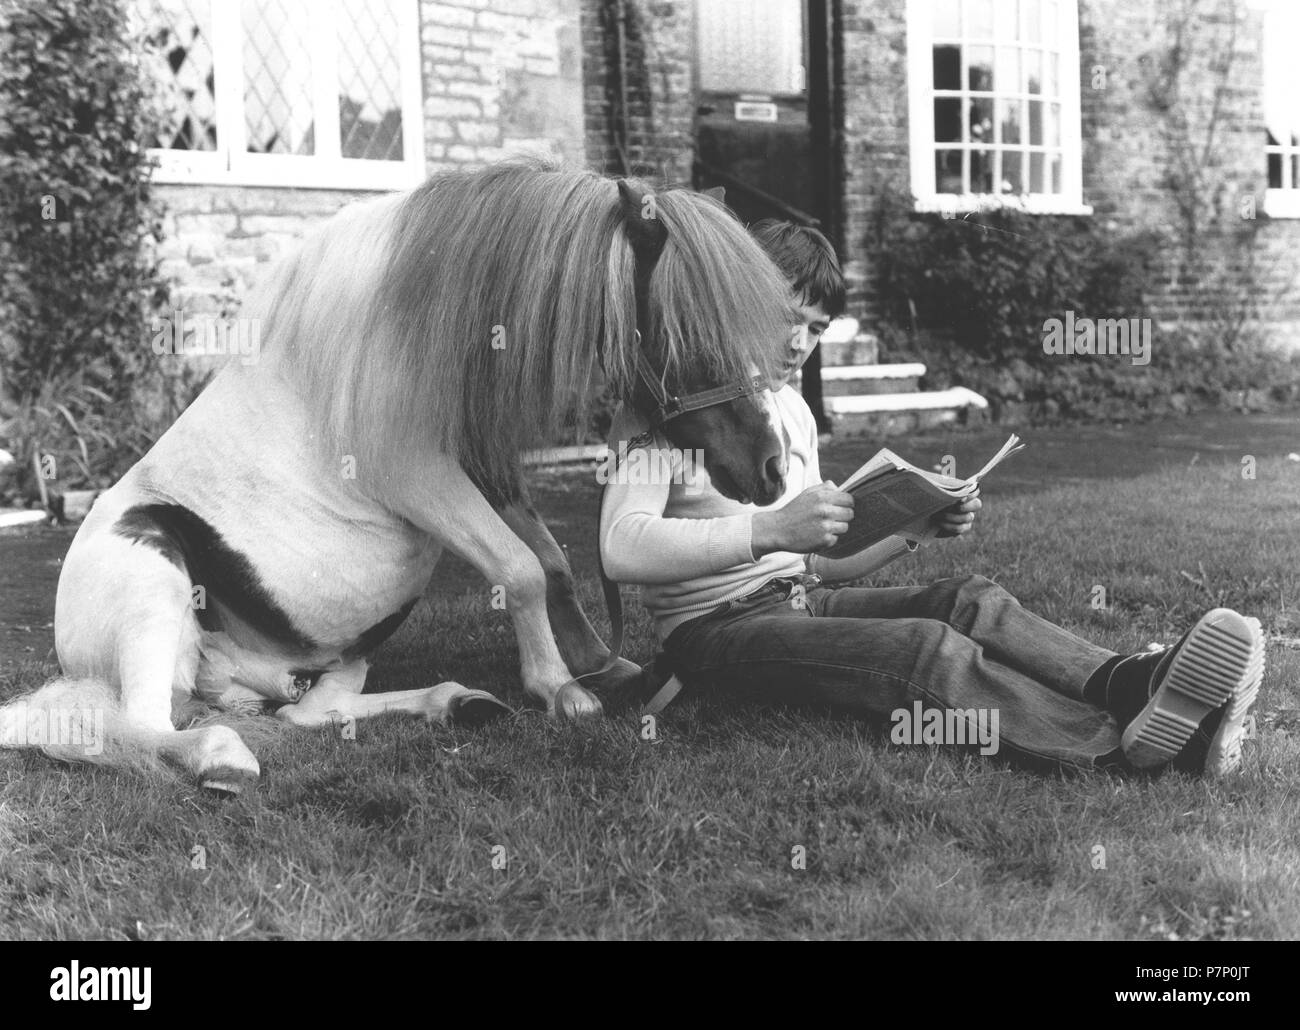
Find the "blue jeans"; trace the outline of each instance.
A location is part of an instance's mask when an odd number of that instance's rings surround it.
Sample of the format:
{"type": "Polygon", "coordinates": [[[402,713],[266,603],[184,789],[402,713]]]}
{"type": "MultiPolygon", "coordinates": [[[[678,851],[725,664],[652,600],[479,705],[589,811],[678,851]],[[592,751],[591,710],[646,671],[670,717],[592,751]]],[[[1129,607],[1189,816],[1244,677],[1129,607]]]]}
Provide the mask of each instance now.
{"type": "Polygon", "coordinates": [[[1121,730],[1110,713],[1083,700],[1083,684],[1116,653],[1090,643],[1024,609],[1010,593],[984,577],[951,578],[922,587],[866,588],[821,586],[816,577],[774,579],[755,592],[678,626],[663,643],[668,665],[691,687],[723,689],[767,702],[832,706],[878,720],[890,720],[898,710],[953,712],[972,709],[997,712],[1001,753],[1039,764],[1091,768],[1116,762],[1121,730]]]}

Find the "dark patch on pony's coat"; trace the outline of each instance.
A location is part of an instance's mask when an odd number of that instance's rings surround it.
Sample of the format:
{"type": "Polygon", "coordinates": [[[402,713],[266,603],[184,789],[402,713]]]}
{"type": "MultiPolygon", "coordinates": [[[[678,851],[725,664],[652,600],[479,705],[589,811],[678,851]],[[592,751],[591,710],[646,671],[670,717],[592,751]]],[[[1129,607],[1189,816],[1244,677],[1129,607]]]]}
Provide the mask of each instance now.
{"type": "Polygon", "coordinates": [[[418,601],[418,597],[410,600],[398,610],[366,630],[355,643],[344,649],[343,660],[348,661],[367,656],[373,652],[396,631],[408,616],[418,601]]]}
{"type": "MultiPolygon", "coordinates": [[[[117,535],[156,551],[187,574],[192,584],[203,587],[208,598],[215,600],[246,624],[275,641],[303,651],[316,650],[318,645],[297,628],[290,617],[268,592],[256,570],[247,557],[230,546],[213,526],[189,509],[177,504],[156,503],[135,506],[123,513],[113,528],[117,535]]],[[[218,614],[211,605],[196,610],[200,626],[207,631],[218,631],[223,628],[218,614]]]]}

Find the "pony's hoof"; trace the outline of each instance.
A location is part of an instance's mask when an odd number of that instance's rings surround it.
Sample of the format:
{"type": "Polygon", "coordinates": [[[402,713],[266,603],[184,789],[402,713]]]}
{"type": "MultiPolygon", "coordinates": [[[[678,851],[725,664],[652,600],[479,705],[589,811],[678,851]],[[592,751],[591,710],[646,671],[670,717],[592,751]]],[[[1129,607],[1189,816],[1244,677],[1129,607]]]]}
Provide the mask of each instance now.
{"type": "Polygon", "coordinates": [[[557,718],[569,721],[577,721],[598,718],[603,715],[602,705],[596,697],[575,682],[571,682],[564,685],[557,693],[552,703],[551,714],[557,718]]]}
{"type": "Polygon", "coordinates": [[[214,725],[206,730],[206,735],[197,758],[197,772],[200,784],[204,788],[231,794],[240,794],[247,788],[255,785],[260,776],[260,767],[255,757],[232,728],[214,725]]]}
{"type": "Polygon", "coordinates": [[[467,690],[464,694],[456,695],[448,704],[445,719],[447,723],[470,728],[477,728],[506,715],[512,714],[512,709],[488,692],[479,690],[467,690]]]}

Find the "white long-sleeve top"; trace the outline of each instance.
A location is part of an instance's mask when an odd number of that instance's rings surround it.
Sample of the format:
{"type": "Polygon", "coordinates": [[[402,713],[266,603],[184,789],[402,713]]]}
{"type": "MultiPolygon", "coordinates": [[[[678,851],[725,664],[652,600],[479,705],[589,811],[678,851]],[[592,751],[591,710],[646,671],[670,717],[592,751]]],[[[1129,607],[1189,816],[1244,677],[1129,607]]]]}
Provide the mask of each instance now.
{"type": "MultiPolygon", "coordinates": [[[[661,643],[679,625],[722,604],[754,592],[770,579],[812,573],[830,583],[862,578],[915,549],[916,544],[892,536],[849,558],[837,559],[775,551],[756,559],[752,551],[752,518],[761,508],[727,499],[713,487],[703,463],[677,449],[660,433],[646,447],[620,451],[620,445],[644,432],[647,423],[625,406],[615,415],[608,446],[615,459],[601,465],[602,479],[609,479],[601,507],[600,546],[606,573],[616,581],[641,586],[641,599],[654,618],[661,643]]],[[[801,395],[788,385],[774,395],[789,442],[786,489],[770,510],[785,506],[806,489],[822,482],[819,468],[815,419],[801,395]]]]}

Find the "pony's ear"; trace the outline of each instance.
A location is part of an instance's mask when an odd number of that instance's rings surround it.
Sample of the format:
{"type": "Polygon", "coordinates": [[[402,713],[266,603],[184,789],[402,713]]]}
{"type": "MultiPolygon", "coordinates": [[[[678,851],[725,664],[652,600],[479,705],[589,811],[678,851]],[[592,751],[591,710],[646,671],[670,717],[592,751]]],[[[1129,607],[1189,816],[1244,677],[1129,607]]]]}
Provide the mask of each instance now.
{"type": "Polygon", "coordinates": [[[721,186],[715,186],[702,191],[703,194],[720,203],[725,203],[725,188],[721,186]]]}
{"type": "Polygon", "coordinates": [[[636,252],[643,256],[657,256],[666,242],[667,234],[662,222],[658,217],[654,194],[648,190],[640,190],[624,178],[617,183],[626,233],[636,252]]]}

